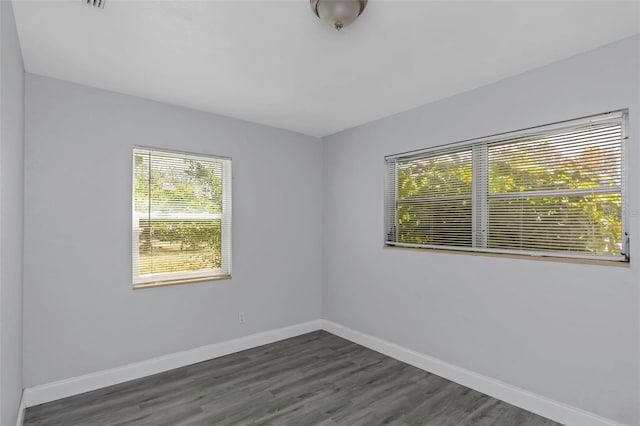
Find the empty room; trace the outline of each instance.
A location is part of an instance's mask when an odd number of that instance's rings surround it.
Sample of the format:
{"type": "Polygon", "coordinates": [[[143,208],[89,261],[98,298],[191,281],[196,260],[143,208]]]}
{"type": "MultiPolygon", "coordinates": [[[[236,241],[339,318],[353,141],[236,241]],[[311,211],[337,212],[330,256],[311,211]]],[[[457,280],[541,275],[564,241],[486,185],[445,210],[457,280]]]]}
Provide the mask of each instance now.
{"type": "Polygon", "coordinates": [[[640,1],[222,0],[0,0],[0,426],[231,425],[640,426],[640,83],[640,1]]]}

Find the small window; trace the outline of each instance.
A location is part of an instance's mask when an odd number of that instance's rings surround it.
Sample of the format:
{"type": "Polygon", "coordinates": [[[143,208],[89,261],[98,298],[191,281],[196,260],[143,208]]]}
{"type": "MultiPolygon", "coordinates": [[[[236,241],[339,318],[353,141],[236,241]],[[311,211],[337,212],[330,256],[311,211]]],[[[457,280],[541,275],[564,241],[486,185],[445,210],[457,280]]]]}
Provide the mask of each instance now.
{"type": "Polygon", "coordinates": [[[527,130],[386,157],[387,175],[385,210],[387,245],[399,246],[620,261],[628,261],[628,238],[626,230],[625,164],[626,112],[616,112],[527,130]]]}
{"type": "Polygon", "coordinates": [[[137,288],[200,281],[231,277],[231,159],[175,152],[136,148],[133,152],[133,200],[132,243],[133,286],[137,288]]]}

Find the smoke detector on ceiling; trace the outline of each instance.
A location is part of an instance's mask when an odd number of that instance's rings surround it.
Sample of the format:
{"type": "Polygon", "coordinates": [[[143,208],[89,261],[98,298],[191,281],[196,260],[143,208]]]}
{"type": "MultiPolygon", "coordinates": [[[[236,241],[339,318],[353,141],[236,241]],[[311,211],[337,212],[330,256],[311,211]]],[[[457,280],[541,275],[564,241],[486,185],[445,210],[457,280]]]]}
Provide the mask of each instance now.
{"type": "Polygon", "coordinates": [[[84,4],[90,6],[95,7],[103,10],[106,0],[82,0],[84,4]]]}

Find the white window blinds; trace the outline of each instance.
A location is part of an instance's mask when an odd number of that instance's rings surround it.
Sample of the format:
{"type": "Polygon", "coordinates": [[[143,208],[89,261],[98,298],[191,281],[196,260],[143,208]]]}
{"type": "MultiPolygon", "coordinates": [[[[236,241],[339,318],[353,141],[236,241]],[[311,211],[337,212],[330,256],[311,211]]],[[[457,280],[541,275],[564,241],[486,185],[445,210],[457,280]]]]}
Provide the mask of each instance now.
{"type": "Polygon", "coordinates": [[[132,247],[133,281],[134,287],[140,287],[227,277],[231,274],[231,159],[138,148],[133,152],[133,196],[132,247]]]}
{"type": "Polygon", "coordinates": [[[625,230],[625,185],[624,160],[626,113],[616,112],[568,122],[425,150],[386,157],[387,170],[386,201],[386,243],[390,245],[431,248],[437,248],[628,261],[628,242],[625,230]]]}

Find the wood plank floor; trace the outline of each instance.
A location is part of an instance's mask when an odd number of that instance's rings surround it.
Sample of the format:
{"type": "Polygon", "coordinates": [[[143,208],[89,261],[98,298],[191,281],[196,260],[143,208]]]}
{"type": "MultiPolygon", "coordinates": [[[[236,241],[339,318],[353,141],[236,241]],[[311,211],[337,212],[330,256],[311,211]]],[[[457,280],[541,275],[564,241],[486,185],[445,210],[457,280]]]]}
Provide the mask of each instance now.
{"type": "Polygon", "coordinates": [[[412,425],[461,426],[465,425],[526,426],[559,425],[554,422],[416,368],[323,331],[318,331],[234,354],[27,409],[24,425],[236,425],[412,425]]]}

